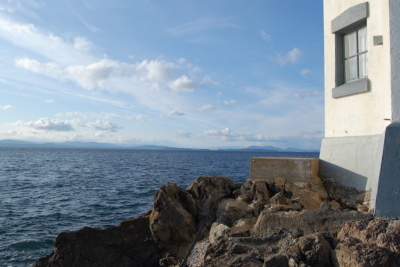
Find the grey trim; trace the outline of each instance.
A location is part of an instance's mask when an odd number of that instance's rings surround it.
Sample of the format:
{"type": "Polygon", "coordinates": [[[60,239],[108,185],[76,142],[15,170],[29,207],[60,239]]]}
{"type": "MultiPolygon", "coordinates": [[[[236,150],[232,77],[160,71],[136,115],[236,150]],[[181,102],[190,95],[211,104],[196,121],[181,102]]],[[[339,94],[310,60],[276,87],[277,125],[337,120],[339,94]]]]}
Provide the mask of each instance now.
{"type": "Polygon", "coordinates": [[[377,35],[379,36],[373,36],[373,42],[374,46],[381,45],[383,44],[383,36],[381,35],[377,35]]]}
{"type": "Polygon", "coordinates": [[[359,4],[352,7],[348,9],[332,20],[331,25],[331,29],[332,33],[344,32],[348,30],[348,29],[352,27],[356,27],[361,24],[364,24],[366,20],[369,15],[368,2],[364,2],[364,3],[359,4]]]}
{"type": "Polygon", "coordinates": [[[335,88],[333,88],[332,93],[332,97],[334,98],[338,98],[342,97],[356,94],[361,93],[368,92],[370,89],[369,83],[369,79],[367,78],[364,78],[350,82],[344,84],[335,88]]]}

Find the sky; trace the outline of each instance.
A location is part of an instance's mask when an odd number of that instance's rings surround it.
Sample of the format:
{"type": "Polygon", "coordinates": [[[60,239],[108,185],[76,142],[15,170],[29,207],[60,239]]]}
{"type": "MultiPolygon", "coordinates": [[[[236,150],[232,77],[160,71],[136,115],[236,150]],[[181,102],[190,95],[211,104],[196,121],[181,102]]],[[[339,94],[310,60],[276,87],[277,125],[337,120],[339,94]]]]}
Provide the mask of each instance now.
{"type": "Polygon", "coordinates": [[[263,146],[273,146],[283,148],[319,149],[324,134],[323,59],[323,13],[321,0],[73,0],[0,0],[0,139],[11,139],[38,142],[59,142],[72,141],[113,143],[123,145],[162,145],[178,147],[207,148],[263,146]]]}

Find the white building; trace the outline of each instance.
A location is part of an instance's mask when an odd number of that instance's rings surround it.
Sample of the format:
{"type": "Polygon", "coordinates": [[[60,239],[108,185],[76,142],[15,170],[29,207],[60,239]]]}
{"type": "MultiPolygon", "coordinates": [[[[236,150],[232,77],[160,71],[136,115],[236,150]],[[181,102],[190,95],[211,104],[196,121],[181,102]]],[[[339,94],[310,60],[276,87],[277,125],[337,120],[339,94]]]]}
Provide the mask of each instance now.
{"type": "Polygon", "coordinates": [[[341,183],[363,190],[371,190],[371,207],[378,216],[400,217],[400,0],[324,0],[325,79],[325,137],[322,142],[320,157],[320,175],[332,177],[341,183]]]}

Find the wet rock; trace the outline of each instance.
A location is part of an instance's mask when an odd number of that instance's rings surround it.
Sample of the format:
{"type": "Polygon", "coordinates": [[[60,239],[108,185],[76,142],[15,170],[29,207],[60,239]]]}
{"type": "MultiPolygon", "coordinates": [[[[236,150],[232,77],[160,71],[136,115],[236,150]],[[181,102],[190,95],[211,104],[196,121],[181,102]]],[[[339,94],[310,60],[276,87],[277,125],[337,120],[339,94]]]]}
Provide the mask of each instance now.
{"type": "Polygon", "coordinates": [[[196,205],[192,196],[177,185],[172,183],[169,183],[164,185],[156,192],[154,200],[154,209],[150,217],[150,229],[159,247],[176,257],[183,258],[186,254],[196,234],[196,223],[195,219],[196,211],[196,205]]]}
{"type": "Polygon", "coordinates": [[[122,222],[117,226],[110,227],[102,230],[93,228],[86,227],[80,230],[72,232],[65,232],[58,234],[55,240],[55,248],[53,253],[47,257],[39,259],[34,265],[35,267],[82,266],[144,266],[158,266],[159,259],[161,258],[161,252],[157,245],[153,239],[149,227],[149,216],[145,215],[134,219],[129,219],[122,222]]]}

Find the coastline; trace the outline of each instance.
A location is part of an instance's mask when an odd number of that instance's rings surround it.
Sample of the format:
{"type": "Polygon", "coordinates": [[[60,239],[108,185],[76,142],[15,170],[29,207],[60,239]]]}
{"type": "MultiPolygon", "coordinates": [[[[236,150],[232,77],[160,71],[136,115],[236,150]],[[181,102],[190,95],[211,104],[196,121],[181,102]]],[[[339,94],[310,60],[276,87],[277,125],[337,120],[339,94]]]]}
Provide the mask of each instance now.
{"type": "Polygon", "coordinates": [[[379,262],[387,266],[398,261],[400,253],[398,238],[400,231],[400,221],[374,218],[368,211],[365,193],[336,184],[332,179],[322,179],[323,188],[307,183],[295,183],[279,178],[268,181],[263,180],[249,179],[243,183],[235,183],[227,177],[199,177],[185,190],[173,183],[164,184],[156,193],[154,199],[154,209],[137,218],[125,220],[117,226],[100,230],[87,227],[73,232],[60,233],[55,240],[55,248],[52,254],[38,260],[34,266],[96,266],[100,263],[104,266],[180,266],[202,224],[206,225],[187,260],[187,266],[300,266],[304,265],[317,266],[342,266],[347,263],[379,262]]]}

